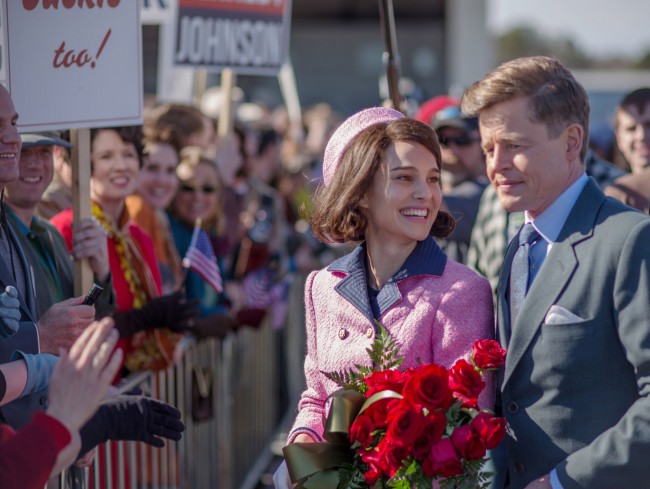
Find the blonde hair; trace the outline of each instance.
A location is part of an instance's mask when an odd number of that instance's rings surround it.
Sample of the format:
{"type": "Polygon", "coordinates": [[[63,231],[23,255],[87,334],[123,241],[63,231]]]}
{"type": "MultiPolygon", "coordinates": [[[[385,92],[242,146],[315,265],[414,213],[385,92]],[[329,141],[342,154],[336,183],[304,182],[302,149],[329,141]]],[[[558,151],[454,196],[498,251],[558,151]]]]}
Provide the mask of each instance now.
{"type": "Polygon", "coordinates": [[[553,58],[542,56],[520,58],[504,63],[468,88],[463,96],[461,105],[462,111],[468,115],[476,115],[480,116],[480,112],[496,104],[520,97],[527,97],[532,118],[532,122],[545,124],[550,138],[556,137],[569,125],[575,123],[581,125],[584,130],[580,159],[584,162],[589,143],[589,116],[590,110],[588,96],[585,90],[559,61],[553,58]]]}

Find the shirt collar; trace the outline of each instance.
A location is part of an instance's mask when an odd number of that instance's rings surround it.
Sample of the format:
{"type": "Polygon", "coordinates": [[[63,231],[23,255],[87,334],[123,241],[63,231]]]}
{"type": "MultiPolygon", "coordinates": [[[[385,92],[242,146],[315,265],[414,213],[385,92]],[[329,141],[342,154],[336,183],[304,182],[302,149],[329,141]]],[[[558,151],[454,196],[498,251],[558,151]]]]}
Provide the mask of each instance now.
{"type": "MultiPolygon", "coordinates": [[[[431,236],[426,239],[417,243],[416,247],[407,258],[400,268],[391,279],[391,281],[401,280],[418,275],[427,275],[442,276],[446,265],[447,257],[431,236]]],[[[349,274],[360,268],[365,269],[366,243],[363,242],[349,254],[334,261],[326,270],[333,271],[342,272],[349,274]]]]}
{"type": "Polygon", "coordinates": [[[552,204],[533,220],[526,210],[525,217],[525,222],[531,222],[535,228],[545,240],[549,243],[555,242],[561,231],[571,211],[588,181],[587,173],[583,173],[580,177],[561,194],[555,200],[552,204]]]}
{"type": "Polygon", "coordinates": [[[24,224],[18,217],[12,209],[7,205],[6,207],[5,205],[5,210],[7,211],[7,215],[17,224],[21,232],[24,236],[29,236],[30,232],[31,234],[31,229],[24,224]]]}

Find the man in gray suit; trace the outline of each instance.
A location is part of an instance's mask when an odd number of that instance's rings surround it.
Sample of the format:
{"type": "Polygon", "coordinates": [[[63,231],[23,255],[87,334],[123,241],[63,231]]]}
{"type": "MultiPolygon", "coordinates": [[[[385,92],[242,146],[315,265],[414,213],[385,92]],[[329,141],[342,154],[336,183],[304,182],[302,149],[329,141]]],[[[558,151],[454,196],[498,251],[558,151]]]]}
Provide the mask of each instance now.
{"type": "Polygon", "coordinates": [[[525,224],[508,249],[498,284],[498,333],[502,344],[508,351],[505,368],[500,374],[502,414],[507,418],[505,488],[638,488],[650,485],[650,218],[608,198],[585,173],[584,162],[588,139],[589,104],[586,92],[558,61],[543,56],[508,61],[471,86],[464,95],[462,105],[464,113],[478,116],[488,175],[506,211],[525,211],[525,224]]]}
{"type": "MultiPolygon", "coordinates": [[[[21,315],[17,332],[8,338],[0,340],[0,363],[7,362],[19,355],[28,365],[28,376],[47,380],[54,365],[55,357],[61,348],[67,350],[87,325],[93,321],[95,312],[92,306],[82,305],[83,296],[56,303],[36,321],[35,298],[31,267],[24,254],[15,234],[7,224],[4,214],[4,205],[0,195],[0,293],[9,285],[17,289],[21,315]],[[44,353],[50,355],[38,355],[44,353]]],[[[21,152],[21,139],[18,133],[17,124],[18,115],[10,95],[6,89],[0,85],[0,191],[4,191],[5,186],[19,177],[19,160],[21,152]]],[[[47,406],[46,391],[42,390],[22,397],[0,408],[0,419],[16,429],[20,428],[26,424],[35,410],[44,410],[47,406]]],[[[41,385],[41,381],[34,383],[41,385]]]]}

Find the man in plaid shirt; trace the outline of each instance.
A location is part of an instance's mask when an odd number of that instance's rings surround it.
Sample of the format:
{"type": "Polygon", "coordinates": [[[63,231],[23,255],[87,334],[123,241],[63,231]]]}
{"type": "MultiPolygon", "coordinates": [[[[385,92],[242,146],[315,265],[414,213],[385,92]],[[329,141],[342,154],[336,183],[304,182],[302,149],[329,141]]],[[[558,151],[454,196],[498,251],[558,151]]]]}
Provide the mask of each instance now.
{"type": "MultiPolygon", "coordinates": [[[[492,287],[494,300],[496,304],[496,292],[500,271],[507,246],[511,239],[516,235],[524,220],[524,212],[506,212],[501,206],[494,187],[489,185],[485,190],[482,195],[475,224],[473,228],[467,258],[467,265],[488,279],[492,287]]],[[[590,150],[586,158],[586,173],[603,189],[612,183],[612,181],[626,173],[607,161],[596,158],[590,150]]]]}

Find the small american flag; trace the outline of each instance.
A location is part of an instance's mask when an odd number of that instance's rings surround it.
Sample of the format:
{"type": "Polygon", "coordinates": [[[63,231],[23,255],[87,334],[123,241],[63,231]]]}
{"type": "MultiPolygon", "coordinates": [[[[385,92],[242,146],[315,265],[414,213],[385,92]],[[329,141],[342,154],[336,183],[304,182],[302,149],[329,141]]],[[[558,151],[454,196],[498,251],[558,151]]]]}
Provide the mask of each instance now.
{"type": "Polygon", "coordinates": [[[210,285],[219,293],[223,292],[223,284],[216,257],[210,240],[206,232],[200,226],[200,221],[196,221],[190,245],[182,262],[183,267],[191,269],[197,273],[210,285]]]}

